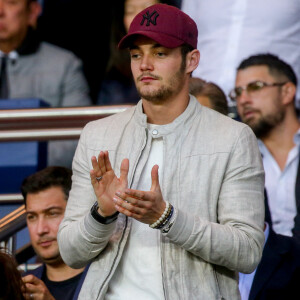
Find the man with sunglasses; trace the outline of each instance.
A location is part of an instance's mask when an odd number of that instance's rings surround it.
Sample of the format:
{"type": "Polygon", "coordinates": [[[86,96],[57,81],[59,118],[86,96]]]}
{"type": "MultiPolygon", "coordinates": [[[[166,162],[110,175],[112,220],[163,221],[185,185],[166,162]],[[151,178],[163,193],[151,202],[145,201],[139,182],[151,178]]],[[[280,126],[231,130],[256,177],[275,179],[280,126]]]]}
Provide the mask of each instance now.
{"type": "Polygon", "coordinates": [[[295,97],[297,84],[297,80],[292,67],[277,57],[271,54],[259,54],[248,58],[241,62],[238,68],[236,79],[236,86],[230,93],[231,99],[236,101],[239,114],[243,122],[249,125],[257,136],[266,174],[266,180],[265,184],[271,216],[271,220],[273,229],[277,233],[289,236],[295,235],[299,235],[300,227],[299,213],[300,199],[300,178],[299,157],[300,135],[300,126],[295,105],[295,97]]]}

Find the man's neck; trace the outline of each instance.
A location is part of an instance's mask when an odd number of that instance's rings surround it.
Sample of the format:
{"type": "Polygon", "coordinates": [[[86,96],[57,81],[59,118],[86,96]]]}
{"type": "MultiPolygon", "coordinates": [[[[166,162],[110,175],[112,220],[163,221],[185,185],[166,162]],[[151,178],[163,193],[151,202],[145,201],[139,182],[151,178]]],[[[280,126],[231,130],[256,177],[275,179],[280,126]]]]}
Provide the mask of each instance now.
{"type": "Polygon", "coordinates": [[[300,127],[300,124],[296,116],[293,118],[287,118],[280,124],[273,129],[269,134],[269,135],[261,139],[272,155],[278,164],[281,170],[283,170],[286,164],[287,159],[290,151],[295,145],[294,141],[294,137],[300,127]]]}
{"type": "Polygon", "coordinates": [[[188,93],[181,93],[172,98],[167,99],[162,102],[154,102],[143,99],[143,108],[144,112],[147,116],[147,122],[152,124],[163,125],[168,124],[172,122],[185,111],[189,103],[189,97],[188,93]]]}
{"type": "Polygon", "coordinates": [[[78,269],[73,269],[63,263],[61,263],[61,264],[53,266],[53,265],[46,264],[46,273],[49,280],[54,281],[63,281],[71,278],[83,272],[84,268],[78,269]]]}

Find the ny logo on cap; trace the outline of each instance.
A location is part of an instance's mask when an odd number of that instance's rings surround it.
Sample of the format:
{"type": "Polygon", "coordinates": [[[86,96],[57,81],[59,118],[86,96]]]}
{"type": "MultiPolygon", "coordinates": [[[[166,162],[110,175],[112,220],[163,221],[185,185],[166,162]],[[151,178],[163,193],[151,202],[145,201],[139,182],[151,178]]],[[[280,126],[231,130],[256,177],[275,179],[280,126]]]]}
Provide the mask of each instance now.
{"type": "Polygon", "coordinates": [[[150,16],[149,10],[148,12],[147,10],[146,14],[143,15],[143,20],[142,20],[140,25],[143,25],[145,20],[147,20],[146,26],[150,26],[150,22],[151,23],[154,25],[156,25],[156,20],[159,15],[155,10],[150,16]]]}

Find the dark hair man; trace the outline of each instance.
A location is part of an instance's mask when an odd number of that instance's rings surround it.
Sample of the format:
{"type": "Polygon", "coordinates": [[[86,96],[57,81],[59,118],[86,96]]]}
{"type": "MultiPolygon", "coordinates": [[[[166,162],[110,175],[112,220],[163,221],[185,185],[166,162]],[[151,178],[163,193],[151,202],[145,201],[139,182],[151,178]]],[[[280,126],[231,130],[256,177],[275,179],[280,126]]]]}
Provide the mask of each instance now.
{"type": "Polygon", "coordinates": [[[208,82],[202,79],[195,77],[190,78],[189,89],[190,94],[194,95],[199,102],[201,104],[208,107],[213,109],[225,115],[229,114],[228,113],[228,106],[226,96],[222,90],[219,86],[212,82],[208,82]]]}
{"type": "Polygon", "coordinates": [[[137,105],[120,114],[89,123],[82,133],[73,162],[73,182],[65,218],[61,224],[58,239],[62,257],[70,266],[81,267],[91,261],[91,265],[79,296],[82,299],[239,299],[236,271],[251,272],[260,260],[263,243],[263,196],[264,174],[256,139],[250,128],[199,104],[194,96],[189,96],[189,81],[192,71],[197,67],[200,55],[197,49],[197,28],[195,22],[187,15],[175,7],[163,4],[156,4],[140,12],[134,19],[127,34],[119,44],[119,48],[129,48],[133,75],[141,100],[137,105]]]}
{"type": "Polygon", "coordinates": [[[238,68],[235,87],[230,94],[231,98],[236,101],[239,114],[242,120],[251,127],[259,140],[259,147],[262,154],[266,177],[265,184],[268,197],[268,203],[271,215],[271,222],[276,233],[290,236],[300,232],[299,207],[300,209],[300,177],[299,164],[300,126],[295,107],[295,97],[297,84],[297,80],[292,67],[276,56],[269,54],[259,54],[250,57],[241,62],[238,68]]]}
{"type": "Polygon", "coordinates": [[[71,170],[63,167],[48,167],[24,179],[21,188],[25,204],[27,216],[27,224],[32,245],[35,251],[43,262],[42,266],[32,271],[29,271],[27,276],[23,277],[23,280],[26,285],[26,299],[64,299],[76,299],[85,275],[83,268],[79,269],[73,269],[66,265],[63,261],[60,254],[57,241],[57,234],[59,225],[63,218],[71,186],[71,170]]]}

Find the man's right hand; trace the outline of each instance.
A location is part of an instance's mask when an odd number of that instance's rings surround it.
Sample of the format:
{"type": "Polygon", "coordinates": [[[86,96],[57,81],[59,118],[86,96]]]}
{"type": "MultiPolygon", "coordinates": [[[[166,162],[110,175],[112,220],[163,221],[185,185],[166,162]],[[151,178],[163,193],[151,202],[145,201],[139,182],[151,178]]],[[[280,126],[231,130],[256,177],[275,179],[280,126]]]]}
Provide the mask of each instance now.
{"type": "Polygon", "coordinates": [[[55,300],[55,299],[49,291],[43,281],[39,279],[35,276],[31,274],[30,275],[24,276],[22,279],[25,285],[25,290],[23,290],[23,295],[26,300],[33,300],[31,299],[40,300],[55,300]]]}
{"type": "Polygon", "coordinates": [[[109,158],[108,151],[101,151],[98,157],[98,161],[94,155],[91,160],[93,168],[90,172],[91,182],[93,186],[95,194],[96,195],[99,207],[98,211],[100,215],[104,217],[113,215],[117,211],[113,199],[117,191],[124,191],[128,186],[128,181],[127,179],[129,167],[129,159],[124,159],[121,164],[120,173],[120,179],[116,176],[114,171],[111,166],[109,158]]]}

